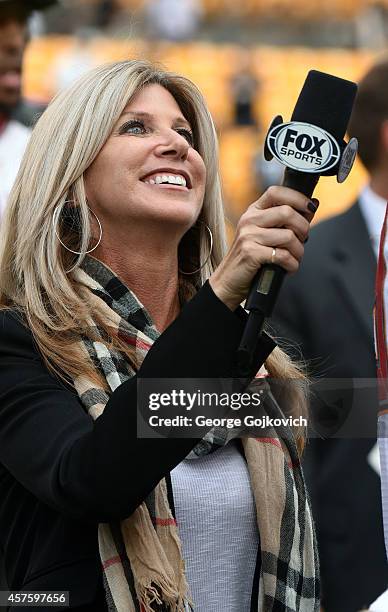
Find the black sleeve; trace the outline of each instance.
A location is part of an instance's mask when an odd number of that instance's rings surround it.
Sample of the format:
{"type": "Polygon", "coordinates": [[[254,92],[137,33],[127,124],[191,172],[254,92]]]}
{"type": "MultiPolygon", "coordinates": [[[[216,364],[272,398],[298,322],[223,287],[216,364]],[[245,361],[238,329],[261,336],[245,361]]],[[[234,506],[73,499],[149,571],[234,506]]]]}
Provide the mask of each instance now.
{"type": "MultiPolygon", "coordinates": [[[[105,522],[129,516],[167,473],[183,459],[199,440],[193,439],[136,439],[136,376],[121,385],[111,396],[102,415],[95,421],[85,413],[77,396],[48,371],[35,347],[30,333],[13,312],[3,310],[0,314],[0,461],[19,482],[39,499],[64,514],[86,520],[105,522]]],[[[245,315],[240,311],[234,314],[218,299],[207,282],[194,298],[186,304],[179,316],[158,339],[148,353],[137,375],[147,377],[228,377],[233,375],[236,350],[244,327],[245,315]]],[[[275,344],[267,340],[266,356],[275,344]]]]}

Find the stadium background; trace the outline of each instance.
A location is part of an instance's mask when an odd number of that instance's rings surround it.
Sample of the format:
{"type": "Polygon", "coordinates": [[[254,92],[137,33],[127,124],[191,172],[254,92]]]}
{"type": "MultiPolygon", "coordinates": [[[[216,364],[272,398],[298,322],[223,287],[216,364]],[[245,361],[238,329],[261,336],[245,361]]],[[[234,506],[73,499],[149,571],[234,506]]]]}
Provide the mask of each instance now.
{"type": "MultiPolygon", "coordinates": [[[[146,0],[119,0],[109,3],[114,18],[102,28],[95,27],[94,17],[100,3],[96,0],[63,0],[60,5],[45,12],[45,33],[32,38],[25,57],[24,80],[24,96],[34,102],[47,103],[56,92],[54,72],[60,57],[70,56],[77,45],[76,32],[88,30],[85,47],[95,63],[130,58],[148,58],[160,62],[169,69],[184,73],[198,85],[205,95],[216,123],[220,139],[220,160],[226,210],[230,230],[246,207],[258,197],[260,190],[253,168],[255,156],[261,147],[266,130],[276,113],[289,118],[308,70],[313,68],[352,80],[359,79],[372,62],[385,50],[388,1],[374,2],[367,0],[327,0],[323,3],[307,0],[202,0],[203,15],[200,27],[192,39],[179,43],[148,36],[145,20],[146,0]],[[231,79],[239,72],[241,61],[249,63],[250,71],[260,81],[253,102],[253,113],[258,126],[239,126],[234,124],[231,79]]],[[[342,185],[337,184],[335,178],[323,178],[315,193],[322,203],[316,221],[336,213],[352,203],[366,175],[358,161],[349,179],[342,185]]]]}

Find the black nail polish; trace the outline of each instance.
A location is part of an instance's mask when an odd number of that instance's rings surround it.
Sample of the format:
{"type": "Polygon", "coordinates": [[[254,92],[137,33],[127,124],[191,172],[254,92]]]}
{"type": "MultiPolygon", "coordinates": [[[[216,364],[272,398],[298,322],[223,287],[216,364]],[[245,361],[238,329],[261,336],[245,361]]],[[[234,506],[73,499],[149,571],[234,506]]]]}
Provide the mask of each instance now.
{"type": "Polygon", "coordinates": [[[304,244],[306,244],[309,239],[309,236],[306,236],[308,237],[304,240],[304,244]]]}
{"type": "Polygon", "coordinates": [[[318,207],[319,204],[315,203],[313,200],[308,202],[307,207],[312,213],[315,213],[317,211],[318,207]]]}

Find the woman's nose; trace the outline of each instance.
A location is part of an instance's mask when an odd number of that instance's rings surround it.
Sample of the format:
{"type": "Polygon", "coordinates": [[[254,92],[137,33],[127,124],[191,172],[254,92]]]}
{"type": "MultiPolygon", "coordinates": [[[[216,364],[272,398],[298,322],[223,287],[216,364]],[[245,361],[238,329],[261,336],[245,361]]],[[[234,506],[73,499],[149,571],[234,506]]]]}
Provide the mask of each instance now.
{"type": "Polygon", "coordinates": [[[157,155],[164,157],[169,157],[186,160],[190,147],[189,143],[184,137],[174,130],[173,130],[166,134],[160,139],[160,143],[157,145],[156,150],[157,155]]]}

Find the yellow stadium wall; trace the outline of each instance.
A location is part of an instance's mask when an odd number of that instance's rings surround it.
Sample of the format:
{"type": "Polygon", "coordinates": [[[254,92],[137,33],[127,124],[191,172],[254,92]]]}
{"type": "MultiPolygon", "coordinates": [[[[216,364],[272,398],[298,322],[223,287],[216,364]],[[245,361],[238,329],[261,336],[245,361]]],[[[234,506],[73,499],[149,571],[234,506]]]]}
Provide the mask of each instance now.
{"type": "MultiPolygon", "coordinates": [[[[231,125],[232,107],[229,83],[231,76],[238,71],[242,52],[247,53],[236,45],[215,45],[208,43],[173,44],[169,43],[149,43],[139,40],[121,41],[99,38],[92,41],[89,48],[96,64],[111,61],[130,58],[148,58],[160,62],[169,69],[182,72],[196,83],[205,95],[216,123],[220,138],[220,163],[223,180],[227,216],[232,225],[249,204],[257,198],[253,180],[252,164],[253,158],[265,135],[250,128],[237,129],[231,125]]],[[[282,114],[285,119],[289,118],[308,70],[313,68],[348,79],[357,81],[376,58],[371,52],[340,50],[315,50],[308,48],[275,48],[256,46],[248,50],[254,72],[261,84],[255,103],[255,113],[264,133],[274,115],[282,114]]],[[[24,92],[27,98],[36,101],[47,102],[54,95],[52,73],[55,62],[60,54],[72,48],[74,41],[71,37],[48,36],[31,41],[26,54],[24,78],[24,92]]],[[[337,184],[335,178],[322,178],[315,194],[322,201],[317,220],[341,211],[351,204],[365,179],[365,173],[358,161],[348,180],[342,185],[337,184]]]]}

